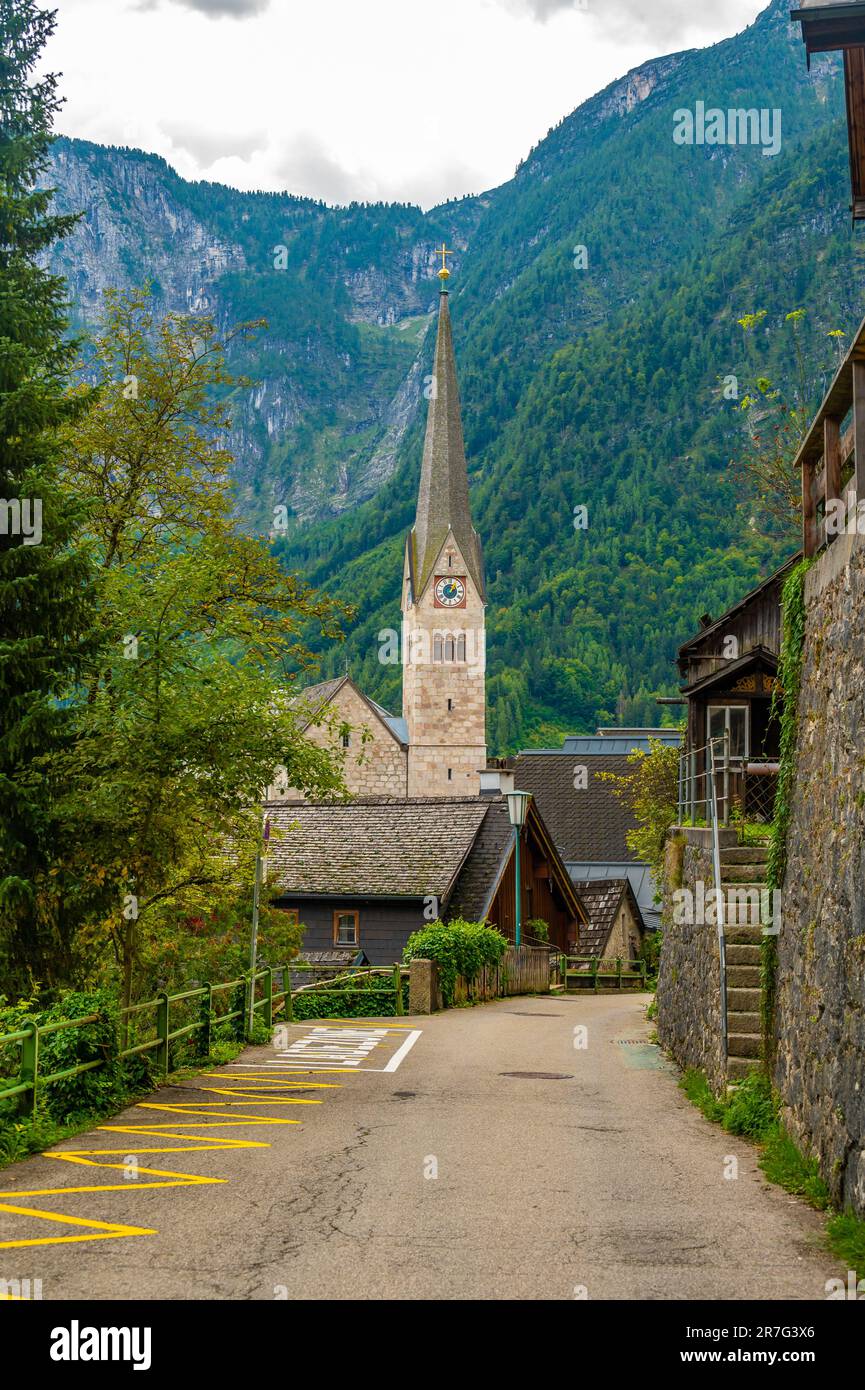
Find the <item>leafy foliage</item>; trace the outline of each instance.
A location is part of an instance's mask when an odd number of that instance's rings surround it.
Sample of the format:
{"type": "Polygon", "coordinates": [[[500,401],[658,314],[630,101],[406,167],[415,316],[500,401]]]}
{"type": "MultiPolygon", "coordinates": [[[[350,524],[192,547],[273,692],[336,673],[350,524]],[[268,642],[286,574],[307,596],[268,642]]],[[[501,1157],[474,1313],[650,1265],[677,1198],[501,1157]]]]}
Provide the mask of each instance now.
{"type": "Polygon", "coordinates": [[[610,783],[613,792],[632,813],[637,822],[636,828],[628,832],[626,838],[628,846],[637,859],[651,866],[659,883],[662,879],[668,830],[675,822],[678,810],[678,783],[679,749],[652,738],[649,752],[635,750],[628,756],[628,764],[634,769],[627,775],[600,772],[599,777],[610,783]]]}
{"type": "Polygon", "coordinates": [[[92,575],[77,533],[82,506],[60,486],[56,432],[77,414],[84,395],[70,401],[64,391],[76,348],[65,340],[65,285],[43,268],[43,258],[56,240],[71,233],[74,217],[51,215],[51,192],[36,186],[47,165],[51,122],[59,106],[53,75],[34,77],[43,47],[53,31],[56,18],[27,0],[0,6],[0,562],[0,979],[24,992],[33,978],[54,977],[68,960],[69,941],[62,917],[40,898],[58,829],[52,801],[59,782],[53,759],[68,743],[71,717],[66,700],[77,679],[92,630],[92,575]],[[41,758],[46,770],[34,770],[41,758]]]}
{"type": "MultiPolygon", "coordinates": [[[[392,976],[367,975],[349,976],[327,982],[327,988],[307,990],[294,996],[292,1005],[295,1020],[322,1018],[387,1017],[396,1016],[396,1000],[392,976]]],[[[404,1013],[408,1007],[408,981],[403,981],[401,985],[404,1013]]]]}
{"type": "Polygon", "coordinates": [[[485,923],[469,922],[462,919],[454,919],[446,923],[437,921],[411,935],[404,949],[404,961],[408,963],[415,958],[431,959],[437,962],[442,996],[446,1007],[452,1006],[457,976],[461,977],[468,983],[473,982],[485,966],[499,966],[507,948],[507,943],[503,935],[485,923]]]}
{"type": "MultiPolygon", "coordinates": [[[[796,753],[798,738],[798,708],[801,685],[806,615],[805,604],[805,583],[812,561],[803,559],[788,575],[782,591],[782,636],[778,684],[773,700],[773,713],[780,718],[780,766],[769,843],[767,871],[767,888],[778,893],[783,887],[787,861],[787,844],[796,771],[796,753]]],[[[765,1057],[772,1058],[775,1049],[774,1022],[777,964],[777,937],[767,934],[761,943],[761,1026],[765,1057]]]]}

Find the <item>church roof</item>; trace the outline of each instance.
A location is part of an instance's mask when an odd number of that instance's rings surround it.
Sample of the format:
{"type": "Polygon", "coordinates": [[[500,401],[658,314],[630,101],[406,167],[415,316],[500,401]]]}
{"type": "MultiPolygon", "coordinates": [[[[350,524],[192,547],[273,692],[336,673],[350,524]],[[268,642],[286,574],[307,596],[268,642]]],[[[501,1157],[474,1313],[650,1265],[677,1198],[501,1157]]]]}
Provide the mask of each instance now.
{"type": "Polygon", "coordinates": [[[415,525],[409,538],[410,562],[414,594],[419,596],[425,589],[441,549],[451,530],[481,599],[485,594],[481,544],[472,524],[459,395],[447,290],[441,292],[436,347],[415,525]]]}
{"type": "Polygon", "coordinates": [[[380,704],[364,694],[348,674],[304,688],[292,697],[292,705],[302,710],[306,718],[304,728],[315,722],[316,718],[344,685],[349,685],[357,695],[381,721],[395,739],[403,745],[407,745],[409,740],[406,720],[402,717],[389,714],[380,704]]]}

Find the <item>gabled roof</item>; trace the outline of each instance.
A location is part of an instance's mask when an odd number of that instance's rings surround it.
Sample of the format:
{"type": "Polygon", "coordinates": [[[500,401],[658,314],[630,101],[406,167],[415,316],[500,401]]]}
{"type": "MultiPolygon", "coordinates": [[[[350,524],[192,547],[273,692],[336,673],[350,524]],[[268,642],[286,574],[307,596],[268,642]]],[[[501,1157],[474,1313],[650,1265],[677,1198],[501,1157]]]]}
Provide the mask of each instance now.
{"type": "MultiPolygon", "coordinates": [[[[507,802],[504,797],[484,798],[489,808],[474,845],[457,882],[449,908],[449,914],[460,916],[469,921],[482,921],[487,917],[502,878],[514,853],[514,831],[509,818],[507,802]]],[[[557,886],[573,917],[582,922],[586,915],[567,869],[557,850],[536,806],[532,803],[529,808],[526,834],[530,835],[545,855],[550,865],[552,880],[557,886]]]]}
{"type": "Polygon", "coordinates": [[[589,925],[580,929],[577,950],[579,954],[586,954],[603,957],[624,897],[628,899],[638,927],[642,932],[643,924],[638,905],[628,880],[624,879],[589,879],[577,881],[576,886],[589,917],[589,925]]]}
{"type": "Polygon", "coordinates": [[[736,660],[731,659],[719,664],[714,670],[689,685],[680,687],[683,695],[690,696],[719,687],[724,688],[729,686],[730,682],[755,666],[763,669],[773,676],[777,672],[779,663],[777,655],[764,646],[760,645],[752,648],[736,660]]]}
{"type": "Polygon", "coordinates": [[[415,525],[407,542],[412,591],[416,599],[424,592],[442,547],[451,531],[482,601],[485,596],[484,574],[480,540],[472,524],[458,385],[452,337],[447,290],[441,292],[436,346],[415,525]]]}
{"type": "Polygon", "coordinates": [[[372,798],[345,803],[275,803],[267,808],[272,825],[281,834],[271,839],[267,881],[285,896],[338,897],[379,897],[417,900],[431,895],[447,901],[489,807],[478,798],[454,799],[439,798],[421,799],[372,798]]]}
{"type": "Polygon", "coordinates": [[[515,763],[515,786],[533,794],[538,808],[559,853],[566,862],[636,862],[636,857],[626,844],[626,833],[637,825],[632,815],[616,796],[610,784],[602,780],[601,774],[610,773],[630,777],[634,770],[626,755],[595,755],[586,763],[587,783],[585,788],[575,789],[575,770],[582,755],[569,750],[520,753],[515,763]]]}
{"type": "Polygon", "coordinates": [[[731,621],[760,598],[772,585],[781,584],[787,575],[802,558],[801,550],[792,556],[779,568],[716,619],[711,620],[695,635],[689,639],[679,648],[678,659],[680,663],[686,658],[693,647],[698,646],[721,631],[726,631],[731,621]]]}
{"type": "MultiPolygon", "coordinates": [[[[399,799],[374,796],[349,803],[275,803],[267,808],[272,827],[282,833],[271,835],[267,882],[282,898],[378,898],[413,901],[436,897],[441,917],[459,915],[476,922],[485,919],[515,847],[505,797],[399,799]]],[[[531,806],[526,830],[550,864],[551,878],[575,919],[584,922],[586,915],[569,874],[536,807],[531,806]]]]}
{"type": "Polygon", "coordinates": [[[408,743],[408,728],[404,718],[391,715],[381,706],[365,694],[347,674],[303,689],[292,698],[292,705],[303,706],[309,716],[304,728],[308,727],[344,686],[348,685],[395,739],[405,747],[408,743]]]}

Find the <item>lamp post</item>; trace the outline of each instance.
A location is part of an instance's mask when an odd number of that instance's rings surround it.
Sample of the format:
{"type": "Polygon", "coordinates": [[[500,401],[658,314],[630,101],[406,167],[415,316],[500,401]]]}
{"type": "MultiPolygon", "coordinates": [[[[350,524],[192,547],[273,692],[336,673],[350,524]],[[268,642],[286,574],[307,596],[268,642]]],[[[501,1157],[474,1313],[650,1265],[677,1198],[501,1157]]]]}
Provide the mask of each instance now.
{"type": "Polygon", "coordinates": [[[270,833],[269,817],[265,816],[263,824],[262,839],[256,855],[251,937],[250,946],[250,986],[247,1028],[249,1038],[251,1038],[254,1024],[256,969],[259,916],[260,892],[263,874],[263,859],[267,852],[270,833]]]}
{"type": "Polygon", "coordinates": [[[521,941],[521,831],[526,822],[531,794],[523,791],[507,792],[508,811],[510,822],[514,828],[515,842],[516,909],[515,916],[515,947],[520,948],[521,941]]]}

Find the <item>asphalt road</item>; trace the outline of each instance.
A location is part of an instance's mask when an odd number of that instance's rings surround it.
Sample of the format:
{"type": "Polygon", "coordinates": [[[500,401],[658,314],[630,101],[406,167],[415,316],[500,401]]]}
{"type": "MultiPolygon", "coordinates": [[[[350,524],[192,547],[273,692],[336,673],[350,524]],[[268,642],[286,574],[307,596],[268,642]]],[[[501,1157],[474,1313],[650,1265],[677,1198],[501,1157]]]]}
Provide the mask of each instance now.
{"type": "Polygon", "coordinates": [[[296,1025],[275,1048],[251,1049],[234,1065],[158,1093],[99,1129],[0,1173],[0,1279],[42,1279],[42,1298],[229,1299],[824,1299],[827,1279],[847,1274],[821,1246],[822,1219],[803,1204],[764,1183],[751,1147],[706,1123],[679,1091],[673,1070],[647,1041],[643,998],[601,996],[584,998],[519,998],[417,1020],[367,1021],[317,1034],[313,1024],[296,1025]]]}

